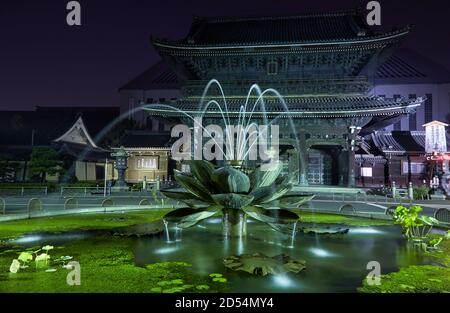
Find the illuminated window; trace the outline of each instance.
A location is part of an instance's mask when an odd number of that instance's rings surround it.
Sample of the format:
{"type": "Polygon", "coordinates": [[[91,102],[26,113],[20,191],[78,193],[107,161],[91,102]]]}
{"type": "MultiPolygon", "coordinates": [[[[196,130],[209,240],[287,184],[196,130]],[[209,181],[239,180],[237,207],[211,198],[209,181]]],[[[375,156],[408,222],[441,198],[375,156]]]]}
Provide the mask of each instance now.
{"type": "Polygon", "coordinates": [[[361,167],[361,176],[364,177],[372,177],[372,167],[361,167]]]}
{"type": "Polygon", "coordinates": [[[156,157],[141,157],[136,159],[136,168],[139,169],[157,169],[158,162],[156,157]]]}
{"type": "MultiPolygon", "coordinates": [[[[411,173],[414,174],[418,174],[425,173],[426,171],[426,165],[423,163],[415,162],[411,162],[411,173]]],[[[407,174],[408,172],[408,162],[402,162],[402,172],[403,174],[407,174]]]]}

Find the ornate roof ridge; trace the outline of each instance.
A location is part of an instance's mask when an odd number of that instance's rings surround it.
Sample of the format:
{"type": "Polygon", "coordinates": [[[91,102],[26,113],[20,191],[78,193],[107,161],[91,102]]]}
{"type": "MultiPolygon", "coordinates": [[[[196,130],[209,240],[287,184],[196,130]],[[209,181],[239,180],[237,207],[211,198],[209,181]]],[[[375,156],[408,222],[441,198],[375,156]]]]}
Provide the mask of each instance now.
{"type": "Polygon", "coordinates": [[[229,48],[246,48],[256,46],[272,47],[283,46],[293,46],[297,45],[301,46],[310,45],[333,44],[340,44],[344,42],[355,43],[355,44],[369,42],[377,40],[382,40],[385,38],[405,35],[409,33],[412,27],[411,25],[406,25],[406,26],[388,31],[376,33],[370,36],[365,36],[333,39],[298,41],[278,41],[269,43],[256,41],[238,43],[206,44],[200,44],[185,42],[185,40],[171,40],[155,38],[152,38],[152,43],[157,46],[168,48],[194,49],[197,47],[202,49],[229,48]]]}
{"type": "Polygon", "coordinates": [[[307,18],[320,17],[343,16],[358,16],[360,11],[359,9],[348,9],[346,10],[342,10],[330,12],[312,12],[296,14],[287,15],[257,16],[243,16],[239,17],[227,16],[194,16],[194,20],[201,22],[215,23],[232,22],[252,21],[271,20],[281,20],[288,19],[307,18]]]}

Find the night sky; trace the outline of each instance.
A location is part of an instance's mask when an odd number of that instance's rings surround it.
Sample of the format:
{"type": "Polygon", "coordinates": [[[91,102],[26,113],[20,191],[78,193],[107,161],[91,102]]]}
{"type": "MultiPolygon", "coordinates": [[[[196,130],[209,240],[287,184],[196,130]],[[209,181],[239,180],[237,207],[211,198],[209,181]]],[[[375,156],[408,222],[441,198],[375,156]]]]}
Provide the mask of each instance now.
{"type": "MultiPolygon", "coordinates": [[[[247,16],[291,14],[310,12],[324,12],[351,9],[365,4],[369,1],[351,0],[257,0],[160,0],[121,0],[117,1],[95,0],[79,0],[82,7],[82,26],[69,27],[66,23],[66,5],[69,0],[15,0],[8,3],[2,0],[0,6],[0,110],[32,110],[36,105],[51,106],[106,106],[119,104],[118,88],[158,60],[158,56],[150,44],[150,36],[175,39],[185,36],[193,16],[247,16]]],[[[450,68],[450,5],[448,0],[409,1],[385,0],[380,2],[382,6],[382,23],[387,29],[412,24],[415,28],[404,45],[421,53],[450,68]]]]}

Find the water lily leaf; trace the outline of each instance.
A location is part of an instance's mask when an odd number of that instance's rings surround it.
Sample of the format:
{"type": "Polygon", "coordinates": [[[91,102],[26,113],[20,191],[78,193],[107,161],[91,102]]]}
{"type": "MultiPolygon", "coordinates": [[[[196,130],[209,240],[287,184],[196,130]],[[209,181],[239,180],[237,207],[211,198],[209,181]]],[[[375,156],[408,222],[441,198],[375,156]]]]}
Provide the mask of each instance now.
{"type": "Polygon", "coordinates": [[[215,282],[226,283],[227,281],[227,279],[222,277],[216,277],[212,279],[214,283],[215,282]]]}
{"type": "Polygon", "coordinates": [[[211,181],[212,173],[213,173],[215,169],[214,165],[210,162],[205,160],[189,160],[185,162],[190,166],[190,171],[195,178],[199,181],[205,186],[209,188],[213,187],[212,180],[211,181]]]}
{"type": "Polygon", "coordinates": [[[213,273],[209,274],[209,276],[214,278],[214,277],[218,278],[216,277],[223,277],[223,274],[219,273],[213,273]]]}
{"type": "Polygon", "coordinates": [[[209,208],[203,209],[183,208],[172,211],[166,214],[163,219],[168,222],[172,222],[176,223],[177,227],[184,228],[192,227],[199,222],[216,214],[220,207],[216,206],[210,206],[209,208]]]}
{"type": "Polygon", "coordinates": [[[295,213],[287,210],[281,209],[265,209],[258,207],[252,206],[254,207],[247,207],[243,208],[246,214],[255,219],[265,223],[284,224],[291,224],[296,222],[299,220],[299,216],[295,213]]]}
{"type": "Polygon", "coordinates": [[[269,186],[273,185],[278,177],[280,176],[283,166],[281,162],[277,161],[270,164],[271,165],[267,164],[263,167],[259,166],[249,175],[251,183],[251,190],[255,190],[257,188],[269,186]]]}
{"type": "Polygon", "coordinates": [[[161,292],[162,290],[162,288],[160,287],[154,287],[150,289],[150,291],[155,292],[161,292]]]}
{"type": "Polygon", "coordinates": [[[212,195],[213,198],[216,203],[221,206],[225,208],[236,209],[240,209],[243,207],[250,205],[251,204],[253,200],[253,196],[249,195],[244,195],[232,193],[227,193],[225,194],[218,194],[212,195]]]}
{"type": "Polygon", "coordinates": [[[46,271],[44,272],[53,273],[51,272],[55,272],[58,270],[53,268],[51,269],[44,270],[46,271]]]}
{"type": "Polygon", "coordinates": [[[207,285],[197,285],[195,288],[198,290],[208,290],[211,288],[207,285]]]}
{"type": "Polygon", "coordinates": [[[26,263],[30,262],[33,258],[33,255],[31,253],[27,252],[23,252],[19,255],[18,260],[25,263],[26,263]]]}
{"type": "Polygon", "coordinates": [[[54,247],[50,245],[45,245],[47,246],[42,247],[42,250],[44,250],[48,251],[54,249],[54,247]]]}
{"type": "Polygon", "coordinates": [[[196,197],[208,202],[212,200],[211,199],[210,193],[207,188],[200,183],[197,179],[189,175],[183,173],[177,170],[174,170],[174,176],[177,182],[184,188],[189,192],[193,194],[196,197]]]}
{"type": "Polygon", "coordinates": [[[245,173],[230,166],[226,166],[215,170],[214,171],[211,178],[215,185],[217,190],[218,190],[222,193],[247,193],[250,188],[250,179],[245,173]]]}
{"type": "Polygon", "coordinates": [[[9,270],[12,273],[17,273],[19,271],[20,267],[20,262],[16,259],[14,259],[11,264],[9,270]]]}
{"type": "Polygon", "coordinates": [[[50,260],[50,255],[46,254],[47,253],[43,253],[38,255],[37,255],[35,259],[36,267],[43,267],[47,265],[49,260],[50,260]]]}

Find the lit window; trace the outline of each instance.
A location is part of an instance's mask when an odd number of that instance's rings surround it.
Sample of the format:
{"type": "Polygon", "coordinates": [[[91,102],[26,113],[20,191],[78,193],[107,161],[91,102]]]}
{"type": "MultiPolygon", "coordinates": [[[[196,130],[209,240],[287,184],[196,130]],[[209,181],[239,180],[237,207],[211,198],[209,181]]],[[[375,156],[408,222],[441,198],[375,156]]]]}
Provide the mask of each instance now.
{"type": "MultiPolygon", "coordinates": [[[[418,174],[425,173],[426,171],[426,165],[423,163],[415,162],[411,162],[411,173],[414,174],[418,174]]],[[[402,162],[402,174],[407,174],[408,172],[408,162],[402,162]]]]}
{"type": "Polygon", "coordinates": [[[136,168],[139,169],[157,169],[157,158],[155,157],[141,157],[136,159],[136,168]]]}
{"type": "Polygon", "coordinates": [[[361,176],[364,177],[372,177],[372,167],[361,167],[361,176]]]}

